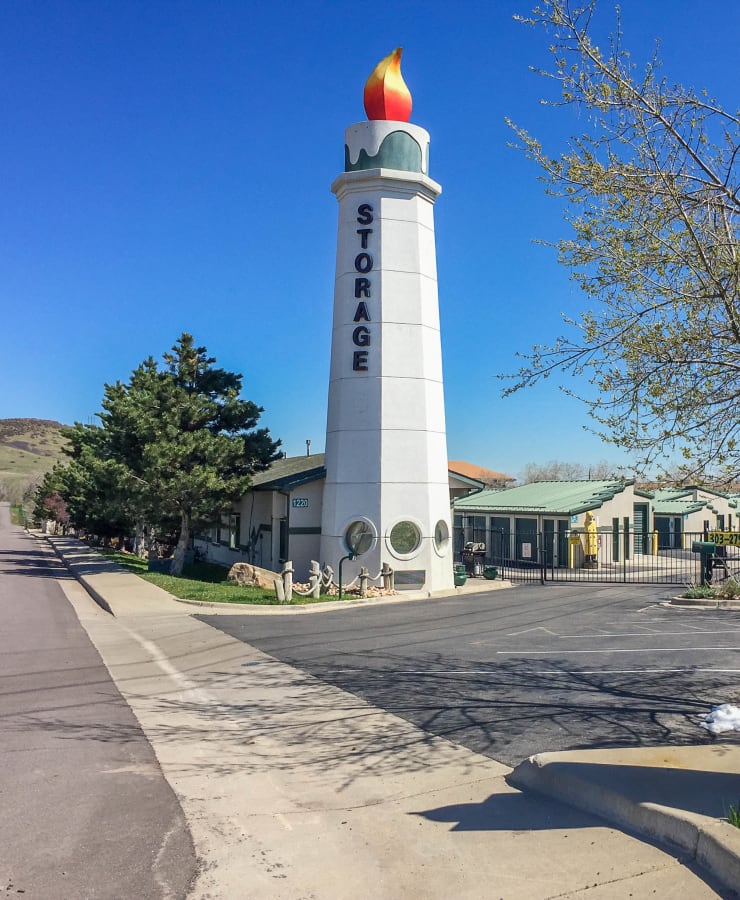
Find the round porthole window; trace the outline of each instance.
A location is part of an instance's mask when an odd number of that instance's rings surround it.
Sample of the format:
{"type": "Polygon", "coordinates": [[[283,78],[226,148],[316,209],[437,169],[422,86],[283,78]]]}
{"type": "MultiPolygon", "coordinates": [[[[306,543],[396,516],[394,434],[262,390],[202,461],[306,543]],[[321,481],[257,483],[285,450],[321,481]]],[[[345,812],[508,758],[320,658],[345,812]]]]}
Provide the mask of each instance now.
{"type": "Polygon", "coordinates": [[[435,526],[434,537],[434,542],[435,548],[441,556],[446,550],[449,543],[449,528],[445,520],[439,520],[435,526]]]}
{"type": "Polygon", "coordinates": [[[348,551],[352,553],[356,556],[362,555],[371,549],[376,539],[376,531],[368,520],[359,519],[350,523],[345,532],[344,540],[348,551]]]}
{"type": "Polygon", "coordinates": [[[390,532],[389,538],[391,547],[394,552],[400,555],[405,556],[413,553],[417,550],[421,543],[421,533],[419,528],[415,523],[408,521],[402,521],[395,524],[390,532]]]}

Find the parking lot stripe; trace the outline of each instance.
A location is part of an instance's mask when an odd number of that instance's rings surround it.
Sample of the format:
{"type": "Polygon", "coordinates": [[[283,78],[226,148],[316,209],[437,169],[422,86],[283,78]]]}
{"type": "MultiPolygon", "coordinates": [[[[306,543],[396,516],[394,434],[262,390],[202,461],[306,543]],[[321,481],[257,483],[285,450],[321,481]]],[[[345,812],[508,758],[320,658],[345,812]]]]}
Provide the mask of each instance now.
{"type": "Polygon", "coordinates": [[[684,636],[688,635],[693,636],[700,634],[704,635],[727,634],[728,628],[720,630],[665,632],[658,631],[623,633],[604,633],[557,635],[558,639],[610,638],[635,637],[676,636],[684,636]]]}
{"type": "Polygon", "coordinates": [[[713,647],[702,647],[638,648],[565,649],[553,650],[534,650],[529,648],[512,650],[499,650],[495,651],[497,655],[511,655],[515,654],[532,656],[550,655],[575,654],[598,653],[627,653],[672,652],[725,651],[740,650],[738,646],[717,646],[713,647]]]}
{"type": "MultiPolygon", "coordinates": [[[[677,668],[647,668],[625,669],[608,669],[586,670],[578,669],[576,674],[580,675],[611,674],[646,674],[669,673],[694,673],[699,672],[706,673],[729,674],[740,674],[740,669],[712,668],[679,667],[677,668]]],[[[537,670],[533,674],[548,676],[557,676],[568,673],[561,670],[537,670]]]]}

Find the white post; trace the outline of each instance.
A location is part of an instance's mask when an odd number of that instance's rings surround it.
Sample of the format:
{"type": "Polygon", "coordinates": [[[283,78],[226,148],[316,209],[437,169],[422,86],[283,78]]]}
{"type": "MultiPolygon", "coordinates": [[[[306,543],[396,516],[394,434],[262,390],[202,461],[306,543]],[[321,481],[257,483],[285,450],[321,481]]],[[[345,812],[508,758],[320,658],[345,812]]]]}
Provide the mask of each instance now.
{"type": "Polygon", "coordinates": [[[315,560],[311,560],[309,575],[310,593],[312,598],[317,599],[320,597],[321,585],[321,571],[319,563],[315,560]]]}
{"type": "Polygon", "coordinates": [[[293,570],[292,561],[289,560],[284,563],[282,571],[282,575],[284,595],[284,602],[290,604],[292,600],[293,570]]]}
{"type": "Polygon", "coordinates": [[[383,588],[385,591],[389,591],[393,590],[393,571],[387,562],[384,561],[381,572],[383,579],[383,588]]]}

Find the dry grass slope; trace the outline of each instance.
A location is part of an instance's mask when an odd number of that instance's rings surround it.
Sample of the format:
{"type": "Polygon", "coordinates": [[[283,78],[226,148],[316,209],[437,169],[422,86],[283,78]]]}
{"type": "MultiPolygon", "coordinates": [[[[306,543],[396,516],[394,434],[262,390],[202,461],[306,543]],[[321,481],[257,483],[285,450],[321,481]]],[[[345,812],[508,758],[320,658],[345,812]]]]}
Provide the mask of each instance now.
{"type": "Polygon", "coordinates": [[[38,483],[45,473],[53,468],[56,463],[66,459],[62,449],[67,444],[61,434],[62,424],[54,421],[28,418],[15,418],[11,419],[0,419],[0,499],[15,502],[21,501],[24,492],[28,487],[38,483]]]}

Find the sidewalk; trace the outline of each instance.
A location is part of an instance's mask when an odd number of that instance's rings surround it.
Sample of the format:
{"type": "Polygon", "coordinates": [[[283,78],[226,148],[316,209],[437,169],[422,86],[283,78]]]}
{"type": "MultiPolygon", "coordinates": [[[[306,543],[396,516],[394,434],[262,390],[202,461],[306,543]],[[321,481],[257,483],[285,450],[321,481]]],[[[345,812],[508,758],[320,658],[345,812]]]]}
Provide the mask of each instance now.
{"type": "MultiPolygon", "coordinates": [[[[589,898],[660,896],[731,897],[740,884],[740,830],[723,821],[728,804],[740,804],[740,746],[720,743],[692,747],[548,753],[529,758],[514,770],[418,730],[411,725],[227,637],[192,618],[197,610],[103,559],[79,541],[53,537],[47,539],[63,562],[109,615],[79,612],[119,687],[140,720],[183,807],[206,865],[192,898],[243,896],[246,883],[255,898],[393,898],[492,897],[519,898],[580,897],[587,889],[589,898]],[[635,834],[680,856],[678,862],[628,835],[635,834]],[[681,861],[699,864],[714,889],[701,881],[681,861]],[[614,832],[594,815],[624,830],[614,832]]],[[[277,608],[273,614],[296,614],[292,608],[277,608]]]]}

